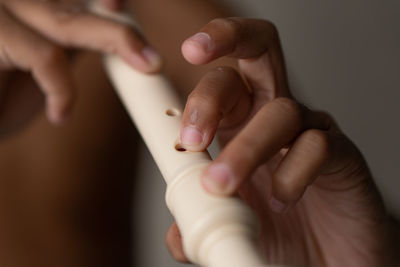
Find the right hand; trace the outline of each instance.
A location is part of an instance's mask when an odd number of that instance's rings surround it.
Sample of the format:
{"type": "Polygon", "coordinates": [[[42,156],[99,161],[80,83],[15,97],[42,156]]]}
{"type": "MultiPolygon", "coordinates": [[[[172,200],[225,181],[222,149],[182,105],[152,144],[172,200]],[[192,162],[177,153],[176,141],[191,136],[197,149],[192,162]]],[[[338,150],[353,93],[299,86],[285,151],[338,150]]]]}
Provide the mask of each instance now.
{"type": "MultiPolygon", "coordinates": [[[[260,245],[269,263],[296,266],[395,266],[396,259],[391,255],[396,244],[391,237],[395,235],[390,217],[386,211],[367,165],[360,152],[342,131],[331,117],[323,112],[312,110],[297,102],[290,93],[283,56],[277,29],[269,21],[241,18],[225,18],[211,21],[182,45],[183,56],[192,64],[202,65],[224,56],[237,58],[239,71],[228,67],[221,67],[206,74],[200,81],[188,98],[182,117],[181,144],[189,151],[204,151],[217,134],[222,151],[205,170],[201,179],[204,189],[210,193],[225,196],[238,194],[256,213],[260,221],[260,245]]],[[[167,243],[172,254],[177,260],[187,261],[177,223],[173,224],[167,235],[167,243]]]]}
{"type": "Polygon", "coordinates": [[[91,14],[76,5],[70,5],[34,0],[0,0],[0,135],[12,131],[28,117],[33,117],[28,107],[33,101],[24,87],[39,87],[45,96],[47,119],[56,124],[61,123],[69,116],[74,100],[73,83],[64,48],[84,48],[106,53],[116,53],[135,69],[144,72],[157,72],[160,68],[161,60],[158,55],[135,30],[129,26],[91,14]],[[14,71],[30,72],[34,81],[30,83],[36,86],[19,86],[11,85],[7,80],[14,71]],[[19,104],[11,99],[17,86],[19,104]]]}

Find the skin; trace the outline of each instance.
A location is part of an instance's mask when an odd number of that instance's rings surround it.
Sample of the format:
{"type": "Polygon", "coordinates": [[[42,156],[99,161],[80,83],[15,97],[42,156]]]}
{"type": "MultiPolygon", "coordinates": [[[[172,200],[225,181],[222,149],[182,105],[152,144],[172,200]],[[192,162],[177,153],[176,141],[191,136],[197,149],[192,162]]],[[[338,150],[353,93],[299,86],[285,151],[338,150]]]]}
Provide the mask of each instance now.
{"type": "Polygon", "coordinates": [[[1,29],[0,60],[2,84],[0,91],[1,100],[0,113],[0,191],[0,212],[2,219],[0,223],[0,262],[2,266],[111,266],[115,264],[129,266],[132,247],[129,236],[130,222],[129,200],[132,193],[132,158],[135,158],[135,142],[137,135],[107,80],[99,57],[93,53],[68,50],[78,48],[117,53],[136,69],[148,72],[159,70],[160,62],[143,57],[143,51],[150,46],[130,27],[91,15],[69,5],[38,1],[2,1],[0,5],[2,25],[8,25],[1,29]],[[121,155],[120,160],[111,160],[110,155],[121,155]]]}
{"type": "MultiPolygon", "coordinates": [[[[394,252],[399,243],[391,238],[396,234],[391,220],[385,209],[366,163],[358,149],[341,131],[332,118],[326,113],[310,110],[293,99],[289,91],[282,52],[276,27],[268,21],[238,18],[214,19],[182,44],[182,52],[187,61],[196,65],[202,65],[224,56],[234,57],[238,60],[239,69],[220,67],[206,74],[189,96],[184,112],[181,133],[181,143],[187,149],[193,151],[203,151],[217,134],[223,150],[205,171],[202,178],[203,187],[212,194],[223,195],[239,194],[256,212],[261,222],[261,245],[269,263],[287,264],[291,266],[398,266],[394,252]]],[[[174,223],[167,234],[167,242],[173,256],[180,261],[187,261],[183,251],[178,227],[174,223]]]]}
{"type": "MultiPolygon", "coordinates": [[[[52,123],[59,124],[67,119],[72,108],[75,97],[71,73],[69,69],[67,56],[64,50],[68,48],[81,48],[94,50],[107,53],[116,53],[134,68],[144,72],[152,72],[160,70],[161,60],[159,56],[131,27],[108,20],[89,14],[77,5],[63,5],[49,2],[26,0],[11,1],[3,0],[0,4],[0,17],[2,25],[8,25],[3,27],[0,33],[2,41],[0,45],[0,70],[3,70],[2,80],[7,79],[8,72],[16,70],[26,71],[31,73],[45,97],[47,116],[52,123]]],[[[0,121],[2,132],[8,132],[12,126],[19,123],[15,121],[26,119],[27,114],[21,114],[18,119],[9,120],[6,114],[0,121]]],[[[5,90],[4,85],[1,91],[5,90]]]]}
{"type": "MultiPolygon", "coordinates": [[[[135,134],[128,119],[106,80],[98,57],[89,53],[70,55],[69,66],[65,62],[68,58],[63,48],[77,47],[117,53],[139,70],[153,72],[159,68],[159,60],[141,61],[142,49],[147,46],[143,39],[125,26],[84,15],[80,23],[66,30],[65,23],[53,25],[55,13],[76,19],[76,13],[57,5],[63,12],[57,13],[52,3],[21,1],[1,1],[3,17],[10,27],[18,27],[20,39],[7,39],[10,35],[4,33],[2,52],[8,52],[0,79],[0,84],[7,84],[1,92],[3,107],[1,129],[5,129],[0,147],[2,154],[0,158],[2,172],[1,213],[6,220],[1,221],[1,258],[4,266],[128,266],[130,249],[129,240],[129,200],[132,193],[125,188],[132,188],[131,174],[135,134]],[[87,32],[98,33],[104,42],[86,40],[87,32]],[[48,123],[40,108],[45,100],[47,117],[52,123],[64,125],[54,127],[48,123]],[[12,118],[8,115],[13,108],[23,114],[12,118]],[[30,71],[36,80],[25,74],[14,70],[30,71]],[[118,162],[112,161],[108,155],[120,155],[118,162]],[[66,116],[73,107],[75,111],[66,122],[66,116]],[[31,42],[40,45],[35,50],[30,47],[31,42]],[[34,102],[27,113],[26,103],[34,102]],[[80,95],[74,105],[74,95],[80,95]],[[75,34],[66,39],[67,32],[75,34]],[[113,40],[110,48],[107,37],[113,40]],[[33,12],[39,12],[40,16],[33,16],[33,12]],[[38,93],[41,89],[47,98],[38,93]]],[[[148,38],[166,60],[165,70],[184,95],[201,77],[201,81],[190,98],[185,112],[183,128],[194,127],[201,131],[202,141],[201,145],[186,142],[185,146],[191,150],[203,150],[213,137],[219,122],[219,137],[225,149],[214,164],[224,164],[229,167],[218,171],[224,177],[233,176],[233,185],[223,180],[222,187],[204,176],[204,187],[211,192],[221,194],[239,193],[259,213],[263,223],[262,243],[270,262],[292,262],[322,266],[329,260],[329,264],[349,264],[335,261],[349,258],[362,267],[377,262],[383,266],[382,259],[389,246],[382,232],[391,232],[387,226],[388,219],[364,162],[356,149],[340,132],[330,118],[325,125],[325,116],[305,109],[292,99],[285,83],[283,62],[279,46],[271,45],[271,38],[259,39],[253,44],[235,37],[231,40],[243,42],[243,51],[231,51],[232,43],[215,45],[213,49],[226,47],[203,56],[197,43],[184,43],[184,55],[191,63],[202,64],[228,54],[236,58],[253,58],[264,54],[267,46],[270,52],[261,67],[250,60],[240,61],[241,70],[250,75],[260,73],[271,78],[252,83],[253,90],[259,84],[261,98],[256,108],[255,94],[250,94],[235,70],[224,68],[206,72],[209,66],[198,69],[187,64],[179,56],[179,44],[208,20],[223,15],[207,1],[203,8],[205,12],[191,12],[198,9],[197,1],[174,1],[169,6],[171,12],[166,12],[161,1],[133,1],[129,3],[144,28],[148,38]],[[344,155],[332,155],[329,148],[341,144],[349,162],[362,162],[342,174],[317,172],[310,175],[316,168],[316,160],[301,165],[307,166],[300,177],[296,168],[289,162],[279,176],[276,167],[285,153],[280,151],[281,146],[293,148],[303,134],[314,130],[325,133],[317,138],[306,137],[300,144],[309,143],[308,139],[316,139],[317,143],[309,154],[320,153],[325,160],[320,167],[344,155]],[[251,161],[235,158],[236,151],[247,151],[257,156],[251,161]],[[181,30],[166,38],[160,39],[166,24],[181,30]],[[271,205],[272,196],[285,205],[285,214],[275,213],[281,205],[271,205]],[[325,175],[332,185],[344,186],[336,191],[324,184],[317,186],[325,175]],[[211,104],[206,111],[197,105],[204,96],[211,104]],[[355,211],[364,220],[360,221],[342,215],[355,211]],[[347,237],[334,242],[327,242],[327,234],[347,237]],[[183,28],[173,20],[174,15],[188,21],[183,28]],[[266,136],[270,138],[246,142],[246,136],[266,136]],[[365,237],[361,251],[356,250],[359,236],[365,237]],[[280,117],[284,106],[289,107],[285,118],[280,117]],[[257,117],[264,123],[253,123],[254,127],[247,127],[257,117]],[[246,103],[233,108],[240,97],[246,103]],[[232,97],[226,92],[230,85],[234,88],[232,97]],[[242,168],[234,170],[236,160],[241,162],[242,168]],[[280,183],[279,177],[289,177],[290,181],[280,183]],[[249,130],[241,139],[241,128],[249,130]],[[311,183],[303,197],[301,190],[311,183]],[[148,18],[150,12],[160,20],[148,18]],[[294,124],[279,124],[287,119],[294,124]],[[324,142],[325,134],[334,137],[324,142]],[[266,128],[265,119],[273,126],[266,128]],[[349,181],[355,184],[348,191],[349,181]],[[362,265],[367,258],[372,261],[362,265]],[[356,257],[365,253],[368,257],[356,257]],[[254,54],[242,55],[247,51],[254,54]]],[[[171,252],[177,259],[184,260],[178,230],[175,224],[166,235],[171,252]]],[[[218,36],[231,36],[212,24],[209,31],[204,29],[216,42],[218,36]]],[[[257,31],[276,39],[264,22],[253,23],[248,26],[260,25],[257,31]]],[[[230,60],[223,60],[213,64],[237,65],[230,60]]],[[[112,2],[112,10],[120,7],[121,3],[112,2]]],[[[344,162],[331,165],[338,168],[344,162]]]]}
{"type": "MultiPolygon", "coordinates": [[[[0,218],[0,265],[8,267],[37,266],[132,266],[134,261],[131,229],[134,222],[131,203],[135,188],[135,173],[136,145],[140,141],[132,123],[120,103],[106,77],[98,54],[78,49],[91,47],[66,43],[51,39],[40,30],[14,16],[15,20],[53,46],[68,59],[66,77],[71,77],[72,88],[65,88],[74,96],[68,117],[54,123],[48,116],[45,96],[41,90],[41,84],[34,79],[28,69],[13,65],[0,71],[0,106],[0,218]]],[[[184,96],[210,67],[199,68],[193,67],[180,56],[180,44],[186,36],[211,19],[223,15],[212,3],[202,2],[202,12],[197,15],[198,0],[175,1],[173,5],[157,0],[135,0],[128,4],[145,27],[146,37],[164,59],[164,70],[184,96]],[[179,27],[177,17],[188,21],[184,27],[179,27]],[[165,26],[175,30],[165,38],[165,26]]],[[[100,29],[92,30],[99,21],[96,16],[96,23],[89,23],[91,28],[83,27],[85,23],[75,24],[73,31],[85,39],[88,32],[98,34],[97,38],[112,39],[110,45],[118,45],[119,40],[136,57],[138,51],[131,49],[131,42],[145,42],[130,28],[112,22],[112,33],[103,30],[105,21],[109,26],[109,21],[100,20],[100,29]]],[[[50,5],[51,11],[47,17],[55,12],[53,8],[60,9],[63,15],[71,11],[69,0],[40,2],[33,0],[27,4],[50,5]]],[[[14,43],[22,49],[29,49],[30,39],[14,43]]],[[[26,17],[42,20],[43,16],[36,16],[32,7],[26,17]]],[[[38,50],[29,53],[34,57],[38,50]]],[[[84,17],[92,18],[83,12],[84,17]]],[[[50,73],[42,78],[51,77],[50,73]]],[[[42,56],[36,60],[42,61],[42,56]]]]}

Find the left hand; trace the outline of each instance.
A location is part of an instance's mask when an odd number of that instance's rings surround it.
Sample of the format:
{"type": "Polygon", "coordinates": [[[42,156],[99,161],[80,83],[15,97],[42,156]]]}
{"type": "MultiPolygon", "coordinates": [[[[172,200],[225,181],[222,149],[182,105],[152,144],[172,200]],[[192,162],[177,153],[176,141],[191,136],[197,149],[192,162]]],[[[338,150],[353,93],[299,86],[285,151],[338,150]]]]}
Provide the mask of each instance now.
{"type": "MultiPolygon", "coordinates": [[[[239,194],[256,212],[260,218],[262,231],[261,238],[262,246],[269,262],[301,266],[393,266],[387,254],[391,247],[385,234],[388,229],[388,218],[366,163],[358,149],[342,132],[331,117],[325,113],[308,109],[293,98],[289,90],[282,52],[276,28],[270,22],[254,19],[231,18],[213,20],[198,33],[185,41],[182,47],[183,55],[191,64],[204,64],[223,56],[238,58],[240,73],[231,68],[221,67],[205,75],[189,97],[183,115],[181,134],[182,145],[190,151],[201,151],[206,149],[217,132],[223,150],[206,170],[202,178],[203,187],[212,194],[225,195],[239,194]]],[[[167,243],[172,254],[177,260],[186,261],[178,229],[175,223],[167,233],[167,243]]]]}
{"type": "Polygon", "coordinates": [[[42,107],[44,99],[48,120],[55,124],[64,123],[72,112],[75,98],[74,81],[72,75],[69,56],[72,49],[85,49],[108,53],[117,54],[135,69],[144,72],[158,72],[162,64],[160,57],[134,28],[127,24],[100,17],[91,13],[84,8],[83,2],[62,0],[58,1],[18,0],[0,0],[0,18],[2,27],[0,27],[0,138],[11,136],[28,124],[42,107]]]}
{"type": "Polygon", "coordinates": [[[116,11],[120,10],[124,1],[125,0],[100,0],[106,7],[114,11],[116,11]]]}

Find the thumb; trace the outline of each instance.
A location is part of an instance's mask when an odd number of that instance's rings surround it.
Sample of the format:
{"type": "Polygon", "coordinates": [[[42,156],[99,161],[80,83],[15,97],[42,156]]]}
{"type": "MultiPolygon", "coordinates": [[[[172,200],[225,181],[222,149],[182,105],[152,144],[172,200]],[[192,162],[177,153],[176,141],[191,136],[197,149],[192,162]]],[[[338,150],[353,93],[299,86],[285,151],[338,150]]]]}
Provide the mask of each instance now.
{"type": "Polygon", "coordinates": [[[175,260],[179,262],[188,263],[189,261],[184,252],[183,247],[180,231],[175,221],[170,227],[167,232],[166,237],[166,243],[169,251],[172,256],[175,260]]]}

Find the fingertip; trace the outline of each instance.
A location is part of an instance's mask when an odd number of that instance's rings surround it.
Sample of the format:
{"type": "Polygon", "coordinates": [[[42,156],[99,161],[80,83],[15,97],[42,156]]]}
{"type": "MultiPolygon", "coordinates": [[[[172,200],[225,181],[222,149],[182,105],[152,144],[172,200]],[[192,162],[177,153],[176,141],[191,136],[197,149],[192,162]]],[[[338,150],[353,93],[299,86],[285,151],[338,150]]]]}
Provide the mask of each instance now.
{"type": "Polygon", "coordinates": [[[210,35],[204,32],[200,32],[185,40],[182,46],[181,50],[184,57],[190,63],[195,65],[199,65],[207,63],[210,59],[210,53],[213,47],[213,43],[211,39],[210,35]]]}
{"type": "Polygon", "coordinates": [[[165,240],[167,245],[168,250],[175,260],[176,260],[183,263],[189,263],[189,261],[184,252],[182,241],[182,238],[178,227],[175,221],[170,227],[167,232],[165,240]]]}
{"type": "Polygon", "coordinates": [[[204,136],[201,132],[200,130],[195,127],[191,126],[187,126],[181,129],[181,143],[185,149],[189,150],[190,151],[202,151],[205,149],[204,146],[204,136]]]}
{"type": "Polygon", "coordinates": [[[68,120],[69,116],[69,112],[58,111],[58,110],[53,108],[49,108],[46,110],[46,114],[48,119],[52,124],[57,125],[61,125],[65,123],[68,120]]]}
{"type": "Polygon", "coordinates": [[[233,194],[236,190],[236,183],[237,179],[236,179],[230,166],[224,163],[212,163],[206,170],[202,177],[202,184],[205,190],[213,194],[222,195],[229,195],[233,194]]]}
{"type": "Polygon", "coordinates": [[[142,55],[147,63],[148,67],[148,72],[157,72],[161,69],[162,65],[162,58],[160,54],[154,49],[151,47],[148,46],[142,49],[142,55]]]}
{"type": "Polygon", "coordinates": [[[48,119],[52,124],[57,125],[61,125],[67,122],[70,117],[72,106],[71,101],[64,99],[59,99],[56,97],[49,97],[47,98],[46,109],[46,115],[48,119]]]}
{"type": "Polygon", "coordinates": [[[101,45],[100,50],[104,52],[117,55],[124,59],[129,65],[140,72],[149,73],[154,73],[159,71],[162,66],[162,57],[147,41],[142,34],[140,34],[129,22],[123,23],[113,22],[108,24],[108,28],[104,27],[104,31],[108,29],[109,34],[101,36],[108,39],[101,45]]]}
{"type": "Polygon", "coordinates": [[[148,47],[146,47],[142,49],[140,53],[139,53],[135,51],[127,56],[124,57],[128,64],[129,64],[134,68],[139,71],[146,73],[156,73],[160,71],[162,67],[162,59],[160,55],[152,48],[148,47]]]}

